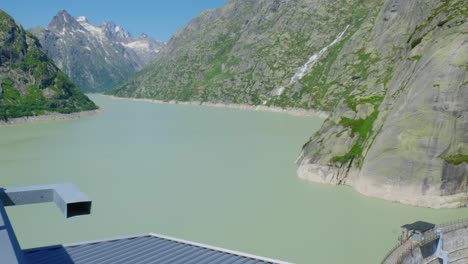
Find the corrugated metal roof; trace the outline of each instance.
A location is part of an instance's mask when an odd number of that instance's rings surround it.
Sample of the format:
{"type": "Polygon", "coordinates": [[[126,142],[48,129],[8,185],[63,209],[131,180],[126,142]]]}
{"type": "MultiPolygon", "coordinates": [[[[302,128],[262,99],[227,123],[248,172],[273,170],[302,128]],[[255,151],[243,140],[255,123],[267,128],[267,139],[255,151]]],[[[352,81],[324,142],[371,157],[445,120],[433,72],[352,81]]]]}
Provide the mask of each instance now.
{"type": "Polygon", "coordinates": [[[23,250],[28,264],[82,264],[104,263],[120,264],[129,263],[133,264],[146,263],[196,264],[259,264],[263,263],[284,264],[288,264],[285,262],[269,259],[234,251],[209,246],[192,242],[154,234],[149,234],[145,235],[89,242],[74,244],[53,246],[33,249],[23,250]]]}

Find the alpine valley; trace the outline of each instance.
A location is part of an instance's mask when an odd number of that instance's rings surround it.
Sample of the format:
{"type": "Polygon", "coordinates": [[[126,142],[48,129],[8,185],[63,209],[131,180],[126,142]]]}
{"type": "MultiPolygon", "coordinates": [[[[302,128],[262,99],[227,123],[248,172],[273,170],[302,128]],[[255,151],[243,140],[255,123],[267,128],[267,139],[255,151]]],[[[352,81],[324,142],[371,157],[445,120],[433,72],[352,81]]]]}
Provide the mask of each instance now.
{"type": "Polygon", "coordinates": [[[425,207],[459,207],[468,204],[468,38],[468,7],[463,0],[439,1],[416,0],[412,1],[394,0],[363,1],[351,0],[330,1],[310,0],[232,0],[219,8],[203,12],[173,36],[154,61],[126,82],[117,86],[111,93],[124,97],[149,98],[168,101],[191,101],[291,107],[329,111],[330,115],[320,130],[305,143],[297,161],[298,175],[304,179],[324,183],[351,185],[362,194],[425,207]]]}
{"type": "Polygon", "coordinates": [[[279,0],[145,1],[15,1],[2,1],[0,10],[0,263],[227,263],[462,263],[468,263],[467,221],[468,205],[468,0],[279,0]],[[132,36],[135,28],[162,39],[172,36],[165,44],[144,34],[132,36]],[[58,216],[59,211],[45,201],[53,201],[70,221],[58,216]],[[109,16],[130,31],[110,21],[94,25],[93,20],[105,21],[109,16]],[[90,16],[73,16],[64,9],[90,16]]]}

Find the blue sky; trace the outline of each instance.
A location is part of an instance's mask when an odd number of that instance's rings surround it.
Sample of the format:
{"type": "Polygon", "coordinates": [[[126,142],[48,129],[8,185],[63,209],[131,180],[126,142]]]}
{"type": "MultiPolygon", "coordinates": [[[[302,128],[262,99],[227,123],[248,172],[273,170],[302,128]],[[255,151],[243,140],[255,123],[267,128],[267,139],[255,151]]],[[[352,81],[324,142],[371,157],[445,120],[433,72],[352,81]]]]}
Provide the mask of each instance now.
{"type": "Polygon", "coordinates": [[[99,24],[106,20],[112,20],[118,25],[122,26],[134,35],[145,33],[156,39],[164,41],[168,41],[172,34],[187,23],[199,13],[203,10],[216,8],[224,4],[228,0],[166,0],[162,1],[150,0],[0,0],[0,8],[13,16],[16,21],[20,23],[26,28],[42,25],[47,25],[55,14],[60,10],[65,9],[74,17],[85,15],[92,24],[99,24]]]}

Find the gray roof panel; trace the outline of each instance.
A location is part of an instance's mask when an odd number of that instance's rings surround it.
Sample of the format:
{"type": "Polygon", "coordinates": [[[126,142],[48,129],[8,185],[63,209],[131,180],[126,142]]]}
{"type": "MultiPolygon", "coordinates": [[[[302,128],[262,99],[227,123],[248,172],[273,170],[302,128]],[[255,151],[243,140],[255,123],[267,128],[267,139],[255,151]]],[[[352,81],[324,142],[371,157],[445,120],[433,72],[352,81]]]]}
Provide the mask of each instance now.
{"type": "Polygon", "coordinates": [[[91,264],[95,263],[104,264],[108,263],[123,264],[145,264],[149,263],[168,264],[261,264],[269,263],[276,264],[290,264],[285,262],[268,259],[256,256],[182,240],[154,234],[148,234],[146,235],[99,241],[81,243],[79,244],[61,245],[25,250],[23,251],[28,264],[91,264]]]}

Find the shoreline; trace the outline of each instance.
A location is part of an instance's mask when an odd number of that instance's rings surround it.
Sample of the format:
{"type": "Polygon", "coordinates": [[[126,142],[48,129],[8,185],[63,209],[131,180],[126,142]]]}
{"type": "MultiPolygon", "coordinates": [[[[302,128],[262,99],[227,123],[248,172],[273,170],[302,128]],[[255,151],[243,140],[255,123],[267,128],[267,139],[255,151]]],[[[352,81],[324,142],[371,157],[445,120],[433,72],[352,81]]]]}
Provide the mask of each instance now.
{"type": "Polygon", "coordinates": [[[303,180],[318,183],[339,186],[343,185],[351,187],[356,192],[366,197],[375,198],[390,202],[424,208],[439,209],[447,209],[464,208],[468,207],[468,197],[463,192],[445,196],[437,195],[433,193],[429,194],[420,194],[420,186],[414,185],[408,185],[403,187],[373,181],[367,178],[356,178],[359,173],[358,171],[353,171],[353,175],[342,183],[336,181],[337,177],[340,173],[339,169],[323,165],[311,164],[299,164],[295,172],[299,178],[303,180]]]}
{"type": "Polygon", "coordinates": [[[120,97],[112,95],[99,94],[115,100],[126,100],[138,102],[143,102],[161,104],[183,105],[202,106],[222,108],[227,108],[241,110],[246,110],[266,112],[283,113],[288,114],[294,116],[309,116],[318,117],[322,119],[327,119],[330,114],[329,112],[314,110],[307,110],[299,108],[291,108],[271,107],[263,105],[253,106],[255,105],[241,104],[213,103],[211,102],[189,101],[177,101],[173,100],[169,101],[165,101],[153,99],[140,98],[124,97],[120,97]]]}
{"type": "Polygon", "coordinates": [[[51,121],[57,121],[70,120],[77,119],[83,117],[93,116],[97,114],[102,110],[97,109],[96,110],[92,110],[72,113],[68,114],[59,113],[55,112],[51,112],[44,115],[35,116],[31,116],[15,118],[8,119],[8,121],[0,121],[0,127],[3,126],[15,125],[29,123],[35,123],[51,121]]]}

